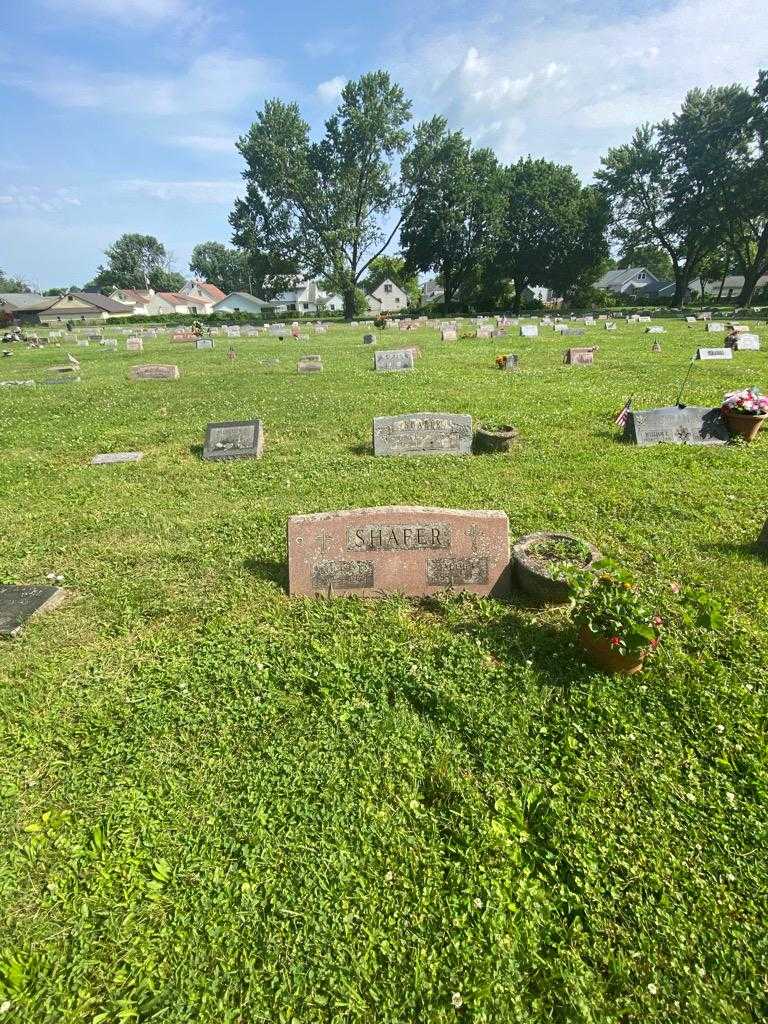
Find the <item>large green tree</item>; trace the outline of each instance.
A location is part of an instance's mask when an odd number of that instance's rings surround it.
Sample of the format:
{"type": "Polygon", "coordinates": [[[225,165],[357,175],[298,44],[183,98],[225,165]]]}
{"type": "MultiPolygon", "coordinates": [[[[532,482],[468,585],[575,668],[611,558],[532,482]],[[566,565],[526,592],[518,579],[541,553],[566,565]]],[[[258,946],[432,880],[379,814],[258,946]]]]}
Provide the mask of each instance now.
{"type": "Polygon", "coordinates": [[[622,250],[616,265],[620,269],[635,267],[643,267],[649,270],[657,277],[663,280],[671,280],[673,276],[673,269],[671,260],[668,253],[657,245],[641,245],[631,245],[622,250]]]}
{"type": "Polygon", "coordinates": [[[438,274],[444,290],[444,304],[449,305],[476,268],[486,264],[492,256],[496,229],[501,211],[500,167],[491,149],[474,149],[461,131],[449,132],[445,118],[438,116],[418,125],[414,133],[414,145],[402,162],[402,175],[406,198],[400,242],[409,266],[438,274]]]}
{"type": "Polygon", "coordinates": [[[365,294],[371,294],[384,280],[389,279],[405,291],[411,305],[418,306],[420,301],[420,288],[417,275],[407,267],[406,260],[401,256],[382,255],[371,260],[365,277],[361,283],[361,287],[365,294]]]}
{"type": "Polygon", "coordinates": [[[729,247],[733,268],[745,278],[739,301],[745,304],[751,302],[759,276],[768,270],[768,74],[762,72],[754,93],[740,85],[689,91],[679,113],[659,126],[659,134],[663,144],[678,165],[684,167],[689,190],[702,198],[711,224],[716,226],[717,235],[713,249],[722,241],[729,247]]]}
{"type": "Polygon", "coordinates": [[[647,124],[637,129],[631,142],[609,150],[596,177],[612,208],[615,238],[627,252],[639,246],[657,246],[668,254],[675,283],[675,304],[681,306],[685,298],[689,282],[698,272],[701,262],[717,242],[718,223],[713,218],[704,191],[696,185],[682,155],[671,142],[668,133],[647,124]]]}
{"type": "Polygon", "coordinates": [[[105,250],[106,264],[99,266],[96,277],[89,285],[105,291],[112,288],[151,289],[158,291],[176,291],[184,286],[185,280],[183,276],[171,270],[171,258],[162,243],[154,236],[126,232],[105,250]]]}
{"type": "Polygon", "coordinates": [[[571,167],[528,157],[505,168],[503,187],[504,212],[498,236],[493,270],[499,278],[513,281],[514,288],[514,311],[519,312],[524,290],[529,285],[546,286],[561,296],[595,276],[608,255],[606,232],[609,216],[607,204],[594,187],[582,185],[571,167]]]}
{"type": "MultiPolygon", "coordinates": [[[[236,291],[250,291],[255,287],[246,254],[242,250],[214,241],[199,243],[193,249],[189,264],[190,270],[208,283],[214,284],[227,294],[236,291]]],[[[257,285],[262,284],[257,278],[257,285]]]]}
{"type": "Polygon", "coordinates": [[[372,259],[384,253],[399,229],[399,222],[387,232],[382,225],[400,197],[399,181],[393,163],[407,146],[411,104],[385,71],[376,71],[345,85],[338,109],[326,122],[323,138],[312,142],[308,123],[301,117],[298,106],[277,100],[267,102],[246,135],[238,140],[237,147],[245,161],[246,197],[236,200],[230,219],[235,244],[263,264],[265,280],[293,275],[321,275],[343,294],[347,318],[354,315],[357,287],[372,259]]]}
{"type": "Polygon", "coordinates": [[[0,270],[0,293],[28,293],[32,291],[27,283],[21,279],[6,275],[4,271],[0,270]]]}

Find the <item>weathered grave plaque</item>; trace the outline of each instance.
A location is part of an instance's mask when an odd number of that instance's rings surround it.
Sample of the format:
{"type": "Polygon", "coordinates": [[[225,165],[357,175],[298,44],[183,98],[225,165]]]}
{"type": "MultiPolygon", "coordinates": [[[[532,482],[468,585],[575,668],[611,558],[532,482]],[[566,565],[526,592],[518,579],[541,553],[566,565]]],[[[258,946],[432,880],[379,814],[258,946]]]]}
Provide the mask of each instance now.
{"type": "Polygon", "coordinates": [[[651,334],[662,334],[666,333],[665,327],[657,325],[653,325],[646,328],[646,333],[651,334]]]}
{"type": "Polygon", "coordinates": [[[397,593],[412,596],[426,596],[450,587],[486,596],[501,597],[509,592],[509,547],[507,515],[498,511],[473,511],[405,506],[391,506],[289,517],[288,527],[289,587],[292,596],[341,595],[376,597],[397,593]]]}
{"type": "Polygon", "coordinates": [[[706,329],[708,333],[724,333],[724,324],[719,322],[710,322],[706,324],[706,329]]]}
{"type": "Polygon", "coordinates": [[[89,343],[90,344],[88,339],[78,339],[77,342],[77,347],[89,347],[89,343]]]}
{"type": "Polygon", "coordinates": [[[534,325],[521,325],[520,329],[520,333],[522,337],[534,337],[538,336],[538,326],[534,325]]]}
{"type": "Polygon", "coordinates": [[[476,335],[477,339],[484,339],[491,338],[493,334],[493,329],[490,327],[486,327],[482,326],[477,328],[476,335]]]}
{"type": "Polygon", "coordinates": [[[117,339],[105,339],[100,342],[101,347],[107,350],[117,350],[117,339]]]}
{"type": "Polygon", "coordinates": [[[131,367],[131,378],[133,381],[140,380],[175,380],[179,378],[180,374],[178,366],[171,364],[148,364],[131,367]]]}
{"type": "Polygon", "coordinates": [[[692,406],[673,406],[653,409],[633,411],[629,413],[624,432],[624,439],[641,446],[665,443],[684,445],[715,445],[728,443],[730,435],[720,409],[716,408],[692,406]]]}
{"type": "Polygon", "coordinates": [[[376,417],[373,421],[373,446],[375,455],[470,454],[472,442],[472,418],[468,415],[445,413],[425,413],[419,412],[405,415],[376,417]]]}
{"type": "Polygon", "coordinates": [[[210,350],[214,348],[214,342],[212,338],[197,338],[195,342],[195,346],[197,350],[210,350]]]}
{"type": "Polygon", "coordinates": [[[126,351],[131,352],[143,352],[143,340],[140,338],[128,338],[126,341],[126,351]]]}
{"type": "Polygon", "coordinates": [[[446,341],[457,341],[457,333],[456,329],[452,328],[446,328],[441,331],[441,340],[446,341]]]}
{"type": "Polygon", "coordinates": [[[1,585],[0,590],[0,636],[13,637],[17,636],[28,619],[37,613],[52,609],[64,599],[65,591],[59,587],[27,585],[1,585]]]}
{"type": "Polygon", "coordinates": [[[264,436],[261,420],[233,421],[208,424],[202,458],[206,460],[228,460],[240,458],[260,458],[263,450],[264,436]]]}
{"type": "Polygon", "coordinates": [[[412,351],[408,350],[385,350],[374,353],[374,369],[380,372],[387,371],[402,371],[412,369],[414,364],[414,355],[412,351]]]}
{"type": "Polygon", "coordinates": [[[697,351],[697,360],[730,360],[733,356],[732,349],[727,347],[715,348],[703,348],[699,347],[697,351]]]}
{"type": "Polygon", "coordinates": [[[140,461],[143,457],[143,452],[120,452],[118,453],[107,453],[95,455],[91,462],[92,465],[100,465],[140,461]]]}
{"type": "Polygon", "coordinates": [[[586,332],[585,329],[579,328],[573,328],[565,327],[560,333],[564,336],[579,337],[584,336],[586,332]]]}
{"type": "Polygon", "coordinates": [[[615,322],[607,321],[605,323],[605,330],[608,331],[614,331],[616,330],[616,326],[615,322]]]}
{"type": "Polygon", "coordinates": [[[36,381],[29,379],[31,380],[0,380],[0,387],[32,387],[36,386],[36,381]]]}
{"type": "Polygon", "coordinates": [[[569,348],[565,354],[564,362],[568,365],[589,365],[593,364],[594,349],[590,348],[569,348]]]}
{"type": "Polygon", "coordinates": [[[305,355],[299,359],[297,368],[299,373],[307,373],[322,372],[323,368],[322,359],[321,355],[305,355]]]}
{"type": "Polygon", "coordinates": [[[760,339],[758,335],[747,333],[740,333],[734,344],[734,348],[739,351],[756,351],[760,350],[760,339]]]}

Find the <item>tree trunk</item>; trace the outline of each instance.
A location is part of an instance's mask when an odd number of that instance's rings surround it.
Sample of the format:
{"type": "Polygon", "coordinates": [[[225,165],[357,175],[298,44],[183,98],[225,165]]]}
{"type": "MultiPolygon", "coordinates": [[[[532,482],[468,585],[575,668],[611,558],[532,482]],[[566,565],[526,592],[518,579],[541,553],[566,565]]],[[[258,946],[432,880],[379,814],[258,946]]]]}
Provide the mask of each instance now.
{"type": "Polygon", "coordinates": [[[721,300],[727,274],[724,274],[721,280],[717,297],[717,301],[719,304],[721,300]]]}
{"type": "Polygon", "coordinates": [[[747,306],[752,303],[754,294],[759,278],[761,275],[759,266],[753,265],[745,275],[744,284],[737,301],[739,306],[747,306]]]}
{"type": "Polygon", "coordinates": [[[682,309],[684,305],[687,288],[688,276],[685,272],[685,268],[681,269],[675,265],[674,269],[675,283],[675,293],[673,301],[673,305],[678,308],[682,309]]]}
{"type": "Polygon", "coordinates": [[[514,285],[514,292],[513,315],[519,315],[522,303],[522,295],[526,285],[522,281],[519,285],[516,279],[514,285]]]}
{"type": "Polygon", "coordinates": [[[356,314],[356,288],[353,286],[350,288],[345,289],[343,293],[344,307],[344,316],[346,320],[350,321],[354,319],[356,314]]]}

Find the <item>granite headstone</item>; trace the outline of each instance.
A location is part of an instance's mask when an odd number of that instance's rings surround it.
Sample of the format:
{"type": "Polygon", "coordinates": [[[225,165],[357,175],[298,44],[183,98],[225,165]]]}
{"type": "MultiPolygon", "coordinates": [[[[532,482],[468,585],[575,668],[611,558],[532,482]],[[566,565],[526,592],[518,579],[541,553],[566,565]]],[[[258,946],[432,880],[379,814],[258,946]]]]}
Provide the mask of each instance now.
{"type": "Polygon", "coordinates": [[[373,446],[375,455],[470,454],[472,443],[472,416],[459,414],[419,412],[397,416],[376,417],[373,421],[373,446]]]}

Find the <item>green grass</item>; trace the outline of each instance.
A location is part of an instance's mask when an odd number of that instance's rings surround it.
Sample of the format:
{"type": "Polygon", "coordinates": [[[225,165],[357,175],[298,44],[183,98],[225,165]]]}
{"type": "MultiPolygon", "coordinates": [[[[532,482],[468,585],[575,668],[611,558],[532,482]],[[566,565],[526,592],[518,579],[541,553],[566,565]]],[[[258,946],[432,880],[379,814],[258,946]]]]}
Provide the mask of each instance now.
{"type": "MultiPolygon", "coordinates": [[[[362,326],[300,341],[236,340],[237,361],[226,361],[227,338],[211,353],[148,339],[143,360],[179,363],[180,381],[128,383],[136,355],[82,349],[82,383],[2,392],[0,576],[3,582],[44,582],[47,573],[61,574],[73,598],[0,647],[0,1020],[33,1024],[328,1022],[427,1024],[434,1022],[756,1022],[768,1015],[765,693],[768,635],[767,567],[753,546],[768,511],[768,430],[754,444],[722,448],[630,447],[617,443],[611,417],[631,393],[638,408],[672,403],[694,346],[719,342],[700,327],[670,326],[655,357],[641,324],[605,333],[598,324],[580,340],[555,337],[442,343],[435,331],[380,335],[379,347],[418,345],[424,353],[411,374],[374,374],[362,326]],[[286,596],[285,522],[290,514],[381,504],[501,509],[509,515],[511,539],[542,528],[576,533],[631,569],[666,603],[672,583],[701,586],[723,602],[728,626],[716,632],[682,628],[673,608],[661,651],[639,678],[608,677],[583,664],[565,610],[455,597],[426,602],[292,601],[286,596]],[[522,439],[509,456],[376,458],[369,451],[372,416],[413,411],[453,411],[519,427],[522,439]],[[206,464],[199,456],[207,421],[261,417],[267,442],[262,460],[206,464]],[[594,367],[563,367],[562,351],[574,344],[600,344],[594,367]],[[91,467],[98,451],[143,450],[139,464],[91,467]],[[297,356],[322,353],[323,374],[297,375],[297,356]],[[521,356],[519,373],[498,372],[493,357],[508,350],[521,356]]],[[[725,391],[753,383],[768,390],[766,351],[696,366],[687,401],[717,405],[725,391]]],[[[3,378],[40,378],[65,352],[19,351],[1,364],[3,378]]]]}

